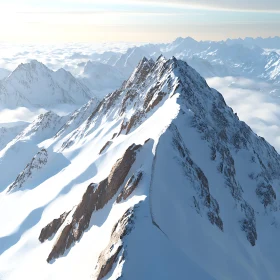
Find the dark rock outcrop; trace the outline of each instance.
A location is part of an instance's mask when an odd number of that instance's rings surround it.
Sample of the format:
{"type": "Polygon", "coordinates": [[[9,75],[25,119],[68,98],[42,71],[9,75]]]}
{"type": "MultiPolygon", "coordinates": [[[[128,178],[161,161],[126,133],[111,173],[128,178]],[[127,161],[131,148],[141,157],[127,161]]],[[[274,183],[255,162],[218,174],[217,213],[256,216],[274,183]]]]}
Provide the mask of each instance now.
{"type": "Polygon", "coordinates": [[[60,216],[59,218],[55,219],[51,222],[45,227],[42,229],[39,237],[39,241],[42,243],[48,239],[50,239],[58,230],[64,222],[67,217],[68,216],[70,212],[66,212],[61,215],[60,216]]]}
{"type": "Polygon", "coordinates": [[[246,234],[247,239],[253,247],[254,246],[255,246],[257,238],[256,222],[255,213],[254,209],[245,201],[244,200],[241,204],[241,209],[245,214],[245,218],[240,221],[241,228],[246,234]]]}
{"type": "Polygon", "coordinates": [[[107,202],[113,198],[121,186],[124,182],[126,177],[129,172],[131,167],[136,159],[136,152],[143,146],[134,144],[129,147],[121,158],[114,164],[108,177],[98,184],[90,184],[83,196],[82,200],[77,207],[72,216],[72,222],[64,228],[61,234],[57,240],[47,260],[48,262],[59,257],[76,241],[80,239],[84,231],[88,228],[91,218],[93,212],[102,209],[107,203],[107,202]]]}
{"type": "Polygon", "coordinates": [[[31,161],[25,168],[17,177],[13,184],[9,187],[8,192],[11,192],[12,190],[22,188],[25,182],[30,178],[31,178],[34,171],[35,170],[39,170],[43,168],[47,163],[48,159],[48,153],[46,149],[43,149],[37,153],[32,159],[31,161]]]}
{"type": "Polygon", "coordinates": [[[118,196],[116,201],[119,203],[123,200],[126,200],[132,193],[137,187],[143,176],[143,172],[141,171],[139,171],[130,178],[121,192],[118,196]]]}
{"type": "Polygon", "coordinates": [[[272,205],[273,203],[276,199],[276,194],[272,186],[270,185],[266,185],[263,183],[259,185],[256,190],[256,193],[261,202],[264,206],[265,207],[269,206],[267,205],[272,205]]]}
{"type": "Polygon", "coordinates": [[[135,125],[141,122],[141,120],[144,115],[145,114],[141,111],[137,111],[130,119],[130,120],[127,126],[126,134],[128,134],[135,125]]]}
{"type": "Polygon", "coordinates": [[[123,239],[133,230],[134,224],[134,208],[129,208],[113,228],[110,241],[106,248],[102,251],[98,259],[98,262],[96,266],[96,280],[100,280],[106,276],[112,269],[114,265],[117,261],[118,256],[122,255],[120,259],[120,262],[124,261],[125,255],[125,248],[123,245],[123,239]]]}
{"type": "Polygon", "coordinates": [[[101,154],[114,142],[110,141],[107,141],[106,143],[101,149],[99,153],[100,154],[101,154]]]}
{"type": "Polygon", "coordinates": [[[191,184],[197,193],[197,197],[193,197],[194,206],[198,214],[202,214],[203,207],[206,210],[207,216],[210,222],[218,227],[223,232],[223,222],[219,215],[220,215],[220,210],[219,205],[215,198],[210,194],[209,184],[207,178],[201,169],[191,158],[189,150],[186,147],[176,126],[177,125],[172,124],[169,129],[172,133],[173,137],[172,141],[173,146],[178,152],[179,157],[177,158],[182,168],[184,173],[191,184]]]}
{"type": "Polygon", "coordinates": [[[146,112],[149,112],[150,111],[160,103],[166,95],[166,93],[164,92],[159,92],[157,96],[152,102],[146,110],[146,112]]]}

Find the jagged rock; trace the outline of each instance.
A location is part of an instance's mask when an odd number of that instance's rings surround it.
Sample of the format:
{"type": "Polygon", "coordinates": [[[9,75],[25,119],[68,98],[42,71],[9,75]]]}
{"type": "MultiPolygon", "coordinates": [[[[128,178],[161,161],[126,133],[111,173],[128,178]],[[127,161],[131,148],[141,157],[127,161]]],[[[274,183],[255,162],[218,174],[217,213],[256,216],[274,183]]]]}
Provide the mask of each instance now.
{"type": "Polygon", "coordinates": [[[76,127],[80,125],[92,114],[92,110],[95,110],[97,106],[97,101],[94,99],[92,99],[80,108],[79,109],[74,111],[70,116],[68,120],[60,129],[53,138],[57,138],[63,135],[67,132],[69,133],[69,132],[73,131],[76,127]]]}
{"type": "Polygon", "coordinates": [[[18,176],[14,182],[9,188],[8,190],[9,192],[17,188],[21,188],[27,180],[31,178],[34,171],[35,170],[39,170],[43,168],[47,163],[48,159],[48,154],[46,149],[43,149],[37,153],[32,159],[31,161],[25,168],[18,176]]]}
{"type": "MultiPolygon", "coordinates": [[[[99,280],[101,280],[103,278],[111,271],[114,264],[115,263],[120,252],[123,248],[122,246],[119,246],[114,254],[110,256],[102,266],[98,275],[96,279],[99,280]]],[[[102,262],[101,259],[100,262],[102,262]]]]}
{"type": "Polygon", "coordinates": [[[132,193],[137,187],[143,176],[143,172],[141,171],[139,171],[130,178],[121,192],[118,196],[116,201],[119,203],[123,200],[126,200],[132,193]]]}
{"type": "Polygon", "coordinates": [[[241,209],[245,214],[245,218],[240,221],[241,228],[246,234],[246,236],[248,240],[252,246],[255,246],[257,238],[256,222],[255,213],[254,209],[245,201],[243,199],[243,201],[241,204],[241,209]]]}
{"type": "Polygon", "coordinates": [[[118,134],[119,133],[114,133],[111,139],[111,140],[115,138],[118,134]]]}
{"type": "Polygon", "coordinates": [[[157,96],[149,106],[146,111],[147,112],[149,112],[150,111],[160,103],[166,95],[166,93],[164,92],[159,92],[157,96]]]}
{"type": "Polygon", "coordinates": [[[269,206],[267,205],[272,205],[273,203],[276,199],[276,194],[272,186],[270,185],[266,185],[263,183],[259,185],[256,190],[256,193],[261,202],[264,206],[265,207],[269,206]]]}
{"type": "Polygon", "coordinates": [[[127,130],[128,123],[125,119],[124,119],[121,124],[120,130],[117,136],[119,136],[126,128],[127,130]]]}
{"type": "Polygon", "coordinates": [[[101,253],[98,259],[98,262],[96,266],[96,280],[100,280],[103,278],[112,270],[114,263],[116,263],[118,256],[122,254],[120,262],[124,261],[124,248],[122,244],[123,238],[131,232],[133,228],[134,224],[134,208],[129,208],[113,228],[111,235],[110,241],[108,245],[101,253]]]}
{"type": "Polygon", "coordinates": [[[59,218],[55,219],[51,222],[45,227],[42,229],[39,237],[39,241],[42,243],[46,240],[51,238],[56,232],[57,234],[58,229],[59,229],[66,219],[70,212],[71,211],[67,212],[66,212],[61,215],[60,216],[59,218]]]}
{"type": "Polygon", "coordinates": [[[128,173],[136,158],[136,152],[143,146],[132,144],[126,151],[122,157],[114,164],[108,177],[98,184],[90,184],[87,189],[82,199],[73,214],[71,223],[66,226],[57,240],[47,260],[49,262],[63,254],[75,241],[79,240],[83,233],[88,227],[93,212],[102,209],[106,205],[108,201],[112,199],[123,183],[128,173]]]}
{"type": "Polygon", "coordinates": [[[135,125],[140,122],[142,117],[143,117],[143,112],[139,111],[137,111],[131,118],[127,126],[126,134],[128,134],[135,125]]]}
{"type": "Polygon", "coordinates": [[[133,85],[138,85],[143,83],[148,75],[151,71],[153,68],[155,64],[153,61],[154,60],[148,60],[145,56],[139,63],[135,70],[126,84],[126,87],[130,87],[133,85]]]}
{"type": "Polygon", "coordinates": [[[106,143],[101,149],[99,153],[100,154],[101,154],[111,145],[112,145],[113,142],[111,141],[107,141],[106,143]]]}
{"type": "Polygon", "coordinates": [[[220,211],[219,205],[215,198],[210,194],[209,184],[207,178],[201,169],[195,164],[191,158],[189,150],[187,149],[175,124],[172,124],[169,128],[172,133],[173,137],[173,144],[174,148],[178,151],[179,155],[178,160],[187,178],[189,179],[197,193],[198,198],[194,197],[194,206],[197,212],[200,213],[203,207],[207,209],[207,216],[210,222],[218,227],[223,232],[223,222],[219,215],[220,211]]]}

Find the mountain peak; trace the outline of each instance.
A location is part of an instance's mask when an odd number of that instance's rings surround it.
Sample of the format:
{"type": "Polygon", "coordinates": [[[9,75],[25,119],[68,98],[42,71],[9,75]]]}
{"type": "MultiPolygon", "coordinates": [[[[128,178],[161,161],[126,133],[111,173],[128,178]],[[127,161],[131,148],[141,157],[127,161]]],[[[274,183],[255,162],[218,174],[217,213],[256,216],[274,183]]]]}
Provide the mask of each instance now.
{"type": "Polygon", "coordinates": [[[82,104],[86,102],[91,98],[89,89],[78,81],[71,73],[63,69],[60,69],[54,72],[42,63],[36,60],[32,60],[29,62],[24,64],[20,64],[5,80],[1,81],[0,94],[0,102],[12,107],[17,106],[36,106],[45,107],[59,103],[82,104]]]}
{"type": "Polygon", "coordinates": [[[195,279],[278,279],[280,269],[278,265],[280,254],[277,249],[280,222],[278,189],[280,184],[280,156],[264,139],[257,136],[245,123],[240,121],[231,108],[227,106],[221,94],[208,86],[205,80],[187,63],[174,57],[167,59],[162,56],[155,62],[142,57],[127,83],[108,95],[96,106],[89,102],[69,116],[61,117],[49,112],[38,117],[17,140],[17,145],[7,146],[5,152],[0,152],[0,170],[10,170],[0,175],[1,184],[6,190],[15,185],[12,195],[1,194],[3,212],[10,213],[0,217],[2,226],[10,220],[8,231],[4,231],[5,245],[0,248],[0,264],[10,264],[3,270],[10,279],[42,279],[42,271],[52,279],[93,279],[117,278],[141,280],[153,278],[162,280],[183,279],[188,275],[195,279]],[[11,166],[11,162],[17,162],[16,171],[11,166]],[[62,256],[62,261],[55,261],[62,256]]]}
{"type": "Polygon", "coordinates": [[[153,60],[149,60],[145,57],[143,57],[129,79],[126,84],[127,87],[129,87],[134,84],[139,84],[143,82],[154,66],[155,64],[153,60]]]}

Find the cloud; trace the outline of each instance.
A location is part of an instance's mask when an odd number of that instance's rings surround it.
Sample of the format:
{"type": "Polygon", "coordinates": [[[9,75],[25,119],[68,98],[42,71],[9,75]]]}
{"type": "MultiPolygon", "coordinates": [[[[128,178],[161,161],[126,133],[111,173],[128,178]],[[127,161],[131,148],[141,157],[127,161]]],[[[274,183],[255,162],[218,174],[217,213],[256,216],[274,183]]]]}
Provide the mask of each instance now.
{"type": "MultiPolygon", "coordinates": [[[[168,0],[128,0],[117,1],[119,5],[144,5],[151,6],[156,5],[161,6],[165,6],[167,5],[171,7],[179,6],[187,8],[201,9],[220,10],[250,11],[267,12],[267,11],[274,12],[280,12],[280,1],[276,0],[222,0],[176,0],[172,1],[168,0]]],[[[71,2],[75,2],[91,4],[95,4],[100,3],[100,1],[94,0],[71,0],[71,2]]],[[[116,6],[116,2],[112,0],[103,0],[102,3],[105,4],[110,4],[116,6]]],[[[66,1],[69,2],[69,0],[66,1]]]]}
{"type": "Polygon", "coordinates": [[[223,94],[226,102],[238,115],[241,120],[244,121],[252,128],[254,132],[263,137],[280,152],[280,99],[278,95],[280,95],[280,88],[277,93],[276,89],[267,83],[259,82],[243,78],[236,78],[232,77],[220,78],[216,77],[214,78],[207,79],[208,84],[223,94]],[[271,93],[274,89],[274,94],[271,93]]]}
{"type": "Polygon", "coordinates": [[[19,122],[32,122],[35,118],[38,115],[47,111],[43,109],[28,109],[24,107],[19,107],[19,108],[11,110],[9,109],[0,109],[0,127],[1,125],[2,124],[19,122]]]}
{"type": "MultiPolygon", "coordinates": [[[[176,0],[171,2],[173,3],[186,5],[199,8],[208,9],[226,10],[247,11],[271,11],[275,12],[276,11],[280,12],[280,1],[274,0],[249,0],[243,1],[245,0],[210,0],[212,1],[206,0],[176,0]]],[[[167,0],[155,1],[157,2],[166,4],[172,4],[167,0]]],[[[145,0],[140,1],[143,2],[149,2],[151,1],[145,0]]]]}
{"type": "Polygon", "coordinates": [[[124,52],[129,48],[136,45],[132,43],[120,43],[80,43],[54,44],[10,44],[0,43],[0,51],[1,55],[0,60],[0,67],[12,71],[21,63],[26,63],[33,59],[35,59],[43,63],[51,69],[56,70],[60,68],[64,68],[72,72],[73,75],[78,74],[84,63],[91,59],[93,53],[102,53],[106,51],[124,52]]]}

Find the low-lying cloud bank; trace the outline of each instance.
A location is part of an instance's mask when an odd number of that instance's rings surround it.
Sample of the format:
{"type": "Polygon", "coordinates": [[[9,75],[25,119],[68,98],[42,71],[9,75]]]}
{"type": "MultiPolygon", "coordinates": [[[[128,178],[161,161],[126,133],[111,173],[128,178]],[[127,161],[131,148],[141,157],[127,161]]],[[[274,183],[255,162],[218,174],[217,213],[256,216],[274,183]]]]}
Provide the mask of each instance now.
{"type": "Polygon", "coordinates": [[[227,77],[224,78],[216,77],[207,79],[208,84],[222,93],[227,103],[238,115],[240,119],[244,121],[252,128],[254,132],[263,137],[271,144],[275,147],[278,152],[280,152],[280,90],[266,83],[251,80],[243,78],[227,77]]]}
{"type": "Polygon", "coordinates": [[[92,59],[92,55],[95,53],[102,53],[108,51],[123,53],[126,52],[129,47],[136,46],[132,43],[74,43],[51,45],[53,44],[38,45],[40,44],[30,45],[8,44],[0,43],[0,51],[1,55],[0,60],[0,68],[3,68],[12,71],[21,63],[26,63],[31,60],[35,59],[43,63],[51,69],[56,70],[63,68],[72,72],[73,75],[78,74],[81,69],[80,64],[92,59]]]}
{"type": "Polygon", "coordinates": [[[16,109],[9,109],[1,108],[0,106],[0,127],[4,124],[22,122],[32,122],[36,116],[37,116],[42,113],[44,113],[47,111],[44,109],[29,109],[24,107],[20,107],[16,109]]]}

